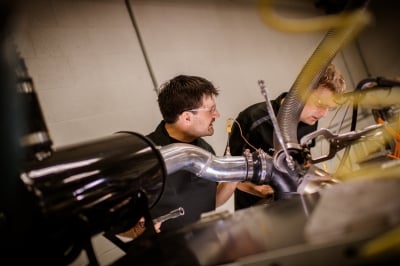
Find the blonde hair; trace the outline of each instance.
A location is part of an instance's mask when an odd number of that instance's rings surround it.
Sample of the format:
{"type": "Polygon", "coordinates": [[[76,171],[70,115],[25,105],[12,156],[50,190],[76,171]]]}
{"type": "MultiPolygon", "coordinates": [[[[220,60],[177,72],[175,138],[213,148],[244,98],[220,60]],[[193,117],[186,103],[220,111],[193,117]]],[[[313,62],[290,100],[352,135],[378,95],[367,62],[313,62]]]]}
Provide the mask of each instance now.
{"type": "Polygon", "coordinates": [[[319,82],[319,86],[323,86],[328,88],[334,92],[338,94],[339,94],[343,93],[346,89],[346,84],[344,79],[340,71],[333,64],[329,64],[319,82]]]}

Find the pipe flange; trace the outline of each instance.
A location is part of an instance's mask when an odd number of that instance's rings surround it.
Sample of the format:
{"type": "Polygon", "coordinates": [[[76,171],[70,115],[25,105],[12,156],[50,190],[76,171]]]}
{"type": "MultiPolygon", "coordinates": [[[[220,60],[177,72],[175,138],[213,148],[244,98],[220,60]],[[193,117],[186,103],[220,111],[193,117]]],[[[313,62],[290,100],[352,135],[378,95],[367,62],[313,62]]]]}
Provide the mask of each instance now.
{"type": "MultiPolygon", "coordinates": [[[[276,152],[275,153],[273,157],[273,162],[276,169],[282,172],[287,173],[288,173],[288,164],[286,155],[283,149],[276,152]]],[[[301,145],[297,143],[288,143],[286,144],[289,155],[293,153],[299,153],[302,149],[301,145]]],[[[290,159],[293,160],[293,158],[290,159]]]]}
{"type": "Polygon", "coordinates": [[[247,152],[243,154],[245,156],[247,164],[247,172],[246,181],[251,181],[254,173],[253,160],[253,155],[249,152],[247,152]]]}
{"type": "Polygon", "coordinates": [[[267,162],[266,164],[267,158],[267,153],[260,149],[259,151],[259,155],[261,166],[261,168],[260,183],[264,184],[266,183],[267,175],[267,162]]]}

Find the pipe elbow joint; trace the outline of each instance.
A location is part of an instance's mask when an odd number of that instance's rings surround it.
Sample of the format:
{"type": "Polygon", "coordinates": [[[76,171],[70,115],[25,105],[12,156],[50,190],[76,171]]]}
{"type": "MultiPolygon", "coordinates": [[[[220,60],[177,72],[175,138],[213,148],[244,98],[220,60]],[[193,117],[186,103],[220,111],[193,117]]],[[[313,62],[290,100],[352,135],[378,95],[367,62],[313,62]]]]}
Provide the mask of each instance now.
{"type": "Polygon", "coordinates": [[[269,185],[274,189],[275,193],[279,194],[289,192],[297,192],[297,181],[288,174],[279,170],[275,167],[273,158],[261,150],[246,155],[247,159],[249,174],[252,173],[249,181],[255,184],[260,185],[264,184],[269,185]]]}

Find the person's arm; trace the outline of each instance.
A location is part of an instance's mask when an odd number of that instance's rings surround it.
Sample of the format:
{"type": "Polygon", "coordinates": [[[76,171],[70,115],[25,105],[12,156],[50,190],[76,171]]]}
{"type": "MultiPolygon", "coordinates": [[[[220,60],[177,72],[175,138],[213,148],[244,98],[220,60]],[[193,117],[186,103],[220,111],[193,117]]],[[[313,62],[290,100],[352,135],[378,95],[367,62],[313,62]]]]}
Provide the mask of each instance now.
{"type": "Polygon", "coordinates": [[[271,186],[267,185],[256,185],[252,183],[248,182],[241,182],[241,183],[237,185],[238,189],[247,193],[257,196],[261,198],[265,198],[266,196],[271,195],[275,192],[274,191],[271,186]]]}
{"type": "Polygon", "coordinates": [[[250,194],[255,195],[259,197],[264,198],[275,193],[271,186],[267,185],[256,185],[252,183],[248,182],[220,182],[217,187],[216,200],[216,207],[218,207],[222,205],[227,202],[234,192],[237,186],[241,191],[242,191],[246,192],[250,194]]]}
{"type": "Polygon", "coordinates": [[[229,200],[235,190],[237,185],[240,182],[222,182],[217,185],[216,201],[216,207],[218,207],[222,205],[229,200]]]}

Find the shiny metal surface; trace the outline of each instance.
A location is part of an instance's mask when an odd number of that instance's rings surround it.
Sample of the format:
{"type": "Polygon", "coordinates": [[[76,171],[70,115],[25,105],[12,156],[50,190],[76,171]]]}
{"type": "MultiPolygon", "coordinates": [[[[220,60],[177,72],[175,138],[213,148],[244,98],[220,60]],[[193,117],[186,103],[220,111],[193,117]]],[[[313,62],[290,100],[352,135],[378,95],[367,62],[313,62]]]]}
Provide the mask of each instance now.
{"type": "MultiPolygon", "coordinates": [[[[207,218],[173,233],[160,234],[154,238],[143,239],[130,248],[126,257],[116,262],[116,265],[129,265],[130,261],[136,265],[147,265],[151,263],[168,266],[189,265],[261,266],[268,265],[278,265],[283,266],[302,265],[395,265],[400,259],[396,238],[396,228],[400,228],[400,200],[394,200],[400,188],[400,180],[396,178],[387,178],[367,181],[359,180],[350,183],[344,182],[320,193],[306,194],[293,194],[285,199],[271,204],[260,205],[237,211],[230,215],[215,215],[213,219],[207,218]],[[378,239],[392,233],[392,241],[385,244],[391,244],[392,248],[383,248],[378,239]],[[140,248],[147,247],[145,252],[140,248]],[[356,202],[354,197],[355,193],[357,197],[356,202]],[[375,253],[371,252],[371,246],[375,253]]],[[[396,173],[397,169],[391,169],[392,175],[396,173]]]]}
{"type": "Polygon", "coordinates": [[[150,207],[158,200],[162,192],[165,175],[165,171],[162,160],[157,150],[147,138],[135,133],[119,133],[94,141],[64,147],[54,152],[52,156],[39,163],[31,162],[24,166],[20,177],[27,186],[39,199],[43,213],[50,215],[64,214],[72,215],[91,208],[96,208],[100,214],[103,208],[105,214],[113,212],[127,204],[129,198],[134,198],[139,190],[145,192],[150,207]],[[119,203],[119,200],[124,198],[128,200],[119,203]]]}
{"type": "Polygon", "coordinates": [[[153,223],[157,223],[159,222],[161,223],[167,221],[167,220],[176,218],[185,214],[184,209],[182,207],[178,207],[180,208],[175,209],[164,215],[162,215],[153,219],[153,223]]]}
{"type": "Polygon", "coordinates": [[[251,178],[251,173],[248,172],[246,158],[243,156],[216,156],[209,152],[193,145],[180,143],[175,143],[160,148],[160,152],[164,160],[167,169],[167,173],[170,174],[182,169],[190,171],[200,177],[203,177],[209,180],[216,181],[245,181],[251,178]]]}
{"type": "Polygon", "coordinates": [[[317,158],[313,158],[309,161],[314,164],[331,159],[341,150],[346,147],[357,142],[366,141],[370,140],[378,135],[382,134],[383,124],[374,124],[360,130],[352,131],[340,134],[334,134],[328,129],[322,128],[307,135],[302,138],[300,143],[303,145],[310,143],[314,139],[318,137],[324,137],[328,142],[330,144],[328,154],[320,156],[317,158]]]}
{"type": "MultiPolygon", "coordinates": [[[[298,193],[289,200],[283,200],[270,205],[260,205],[238,211],[231,215],[220,217],[216,216],[212,219],[208,218],[175,232],[165,234],[161,233],[158,238],[151,242],[150,252],[160,259],[160,265],[185,265],[188,259],[192,260],[193,265],[217,265],[232,262],[242,257],[299,244],[304,242],[304,237],[302,231],[307,217],[304,212],[304,204],[308,210],[312,210],[317,199],[317,195],[308,195],[301,199],[298,193]],[[179,243],[185,248],[177,253],[172,245],[166,243],[179,243]],[[156,251],[160,248],[161,252],[156,251]]],[[[138,265],[142,265],[149,259],[137,253],[141,245],[149,244],[148,239],[144,242],[139,242],[128,251],[128,256],[135,260],[138,265]]]]}
{"type": "Polygon", "coordinates": [[[231,182],[242,181],[251,182],[255,184],[268,184],[272,186],[277,193],[284,192],[294,192],[297,186],[289,176],[275,169],[273,163],[273,158],[261,150],[241,156],[216,156],[211,153],[193,145],[181,143],[175,143],[158,148],[167,168],[167,174],[171,174],[180,170],[185,170],[193,173],[202,178],[213,181],[220,182],[231,182]]]}

